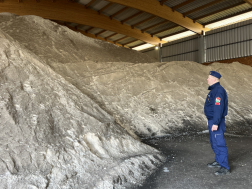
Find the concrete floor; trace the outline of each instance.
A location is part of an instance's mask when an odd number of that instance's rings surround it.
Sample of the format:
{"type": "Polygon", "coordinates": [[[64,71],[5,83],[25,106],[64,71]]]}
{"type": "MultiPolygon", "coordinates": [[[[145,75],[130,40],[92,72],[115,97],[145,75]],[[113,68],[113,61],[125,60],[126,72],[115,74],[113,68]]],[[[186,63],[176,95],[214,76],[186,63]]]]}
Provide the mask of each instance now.
{"type": "Polygon", "coordinates": [[[219,169],[217,168],[208,168],[207,163],[214,161],[214,154],[212,151],[209,140],[208,133],[194,136],[182,136],[174,138],[160,138],[144,141],[148,144],[160,150],[167,156],[167,160],[154,174],[150,176],[142,186],[137,189],[213,189],[252,189],[252,138],[250,137],[225,136],[226,141],[229,153],[229,164],[231,168],[231,174],[224,176],[217,176],[213,173],[219,169]]]}

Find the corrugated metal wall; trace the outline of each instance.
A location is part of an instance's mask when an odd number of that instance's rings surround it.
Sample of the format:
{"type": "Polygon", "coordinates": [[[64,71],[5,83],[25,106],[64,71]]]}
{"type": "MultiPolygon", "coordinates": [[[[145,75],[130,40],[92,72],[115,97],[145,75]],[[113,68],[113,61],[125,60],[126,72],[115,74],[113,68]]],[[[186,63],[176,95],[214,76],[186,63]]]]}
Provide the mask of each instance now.
{"type": "MultiPolygon", "coordinates": [[[[206,47],[206,62],[211,62],[221,60],[230,59],[248,56],[252,56],[252,19],[247,21],[243,22],[221,28],[207,32],[205,37],[206,47]]],[[[182,39],[165,44],[162,48],[162,62],[177,61],[192,61],[199,62],[199,39],[196,35],[191,37],[182,39]]],[[[151,53],[150,49],[147,53],[151,53]]]]}
{"type": "Polygon", "coordinates": [[[153,58],[157,60],[158,63],[159,59],[157,50],[153,49],[155,50],[150,50],[145,52],[145,54],[146,54],[153,58]]]}
{"type": "Polygon", "coordinates": [[[215,61],[236,58],[243,57],[252,55],[252,25],[251,20],[250,20],[243,23],[245,25],[236,24],[235,23],[236,27],[230,26],[232,27],[226,27],[222,29],[218,29],[218,30],[214,32],[214,31],[209,32],[205,37],[206,37],[206,62],[210,62],[215,61]]]}
{"type": "Polygon", "coordinates": [[[193,61],[197,61],[198,57],[198,39],[196,38],[192,39],[190,39],[186,41],[183,41],[178,43],[172,44],[162,47],[162,62],[177,61],[186,60],[193,61]]]}

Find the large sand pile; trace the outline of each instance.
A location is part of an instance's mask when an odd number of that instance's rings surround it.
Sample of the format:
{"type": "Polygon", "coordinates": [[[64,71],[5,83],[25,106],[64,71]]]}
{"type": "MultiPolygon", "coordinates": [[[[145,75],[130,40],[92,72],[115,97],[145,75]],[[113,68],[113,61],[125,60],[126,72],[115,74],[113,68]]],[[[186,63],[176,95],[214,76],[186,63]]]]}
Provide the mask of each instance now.
{"type": "MultiPolygon", "coordinates": [[[[15,189],[36,188],[42,189],[65,188],[85,189],[98,188],[103,189],[121,188],[141,183],[147,176],[153,172],[164,159],[158,151],[144,144],[133,138],[119,125],[115,122],[114,118],[104,111],[92,100],[54,71],[47,65],[44,57],[25,48],[24,42],[26,37],[29,47],[29,35],[22,35],[22,31],[17,28],[13,29],[23,37],[22,43],[8,35],[12,32],[2,31],[1,27],[6,27],[11,25],[16,20],[0,21],[0,119],[0,127],[1,131],[0,138],[0,189],[15,189]]],[[[38,46],[42,49],[47,49],[46,42],[37,41],[38,46]]],[[[44,23],[42,18],[30,17],[31,22],[37,19],[44,23]]],[[[51,49],[51,52],[61,52],[61,49],[51,49]]],[[[65,56],[57,56],[61,61],[65,56]]],[[[47,57],[52,61],[53,54],[47,57]]],[[[50,51],[42,50],[45,54],[50,51]]],[[[30,18],[22,18],[26,20],[30,18]]]]}
{"type": "Polygon", "coordinates": [[[252,134],[250,130],[252,123],[252,105],[251,94],[252,85],[250,79],[252,76],[252,67],[243,65],[239,63],[225,64],[215,63],[210,66],[206,66],[193,62],[177,62],[161,63],[143,64],[121,63],[102,63],[86,62],[72,64],[62,65],[58,63],[52,64],[56,72],[59,73],[78,88],[85,93],[92,94],[95,100],[101,103],[101,107],[115,117],[116,120],[131,133],[135,133],[140,137],[161,136],[167,134],[175,134],[175,132],[193,132],[207,129],[206,120],[204,113],[204,104],[208,90],[207,78],[210,70],[218,70],[222,75],[221,84],[225,87],[229,98],[229,112],[226,118],[228,132],[238,133],[246,131],[252,134]]]}
{"type": "Polygon", "coordinates": [[[229,113],[227,117],[227,130],[235,132],[246,131],[249,135],[252,117],[251,85],[252,68],[238,63],[226,64],[215,64],[205,66],[192,62],[146,63],[149,58],[136,52],[116,47],[110,44],[87,38],[64,27],[38,17],[33,16],[17,17],[13,15],[1,14],[0,19],[1,41],[0,45],[1,61],[0,109],[2,134],[1,139],[2,161],[0,170],[2,181],[5,185],[13,186],[18,183],[22,186],[28,186],[40,188],[54,188],[54,185],[63,188],[108,188],[125,186],[134,183],[138,178],[140,183],[162,160],[162,156],[152,156],[158,152],[130,137],[123,128],[136,138],[135,134],[141,137],[161,136],[168,134],[176,134],[177,131],[184,132],[198,131],[207,129],[203,108],[204,102],[208,91],[207,78],[210,70],[219,71],[223,76],[221,83],[226,89],[229,96],[229,113]]]}
{"type": "Polygon", "coordinates": [[[125,49],[117,47],[111,44],[102,41],[97,45],[98,41],[84,36],[47,20],[32,16],[20,17],[2,15],[5,20],[1,25],[0,28],[20,44],[42,58],[55,72],[59,74],[98,104],[104,110],[111,115],[125,128],[131,133],[135,133],[139,136],[145,137],[162,135],[179,130],[188,131],[206,129],[205,123],[206,121],[203,111],[203,107],[206,96],[208,92],[207,78],[210,70],[218,70],[223,76],[221,83],[226,89],[228,93],[230,102],[229,107],[229,114],[227,118],[227,125],[232,131],[240,132],[241,128],[249,126],[252,118],[251,111],[252,102],[250,98],[251,88],[251,84],[250,79],[252,75],[251,67],[235,63],[227,65],[215,63],[209,66],[205,66],[192,62],[149,63],[135,64],[133,63],[144,61],[149,58],[143,54],[125,49]],[[111,49],[119,49],[118,53],[111,49]],[[123,62],[118,62],[119,58],[123,62]]]}

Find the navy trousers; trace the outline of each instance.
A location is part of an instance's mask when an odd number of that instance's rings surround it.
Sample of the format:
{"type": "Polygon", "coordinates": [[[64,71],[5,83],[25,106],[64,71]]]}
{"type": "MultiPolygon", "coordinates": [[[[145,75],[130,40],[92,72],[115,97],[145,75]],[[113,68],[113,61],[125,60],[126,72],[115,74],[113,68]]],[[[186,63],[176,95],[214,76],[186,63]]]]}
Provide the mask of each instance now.
{"type": "Polygon", "coordinates": [[[225,118],[223,118],[218,126],[218,130],[216,131],[211,131],[213,123],[213,121],[212,120],[208,120],[209,137],[210,139],[211,146],[215,154],[215,161],[216,161],[222,166],[220,167],[224,167],[229,170],[230,168],[228,164],[228,152],[226,144],[224,137],[225,127],[225,118]]]}

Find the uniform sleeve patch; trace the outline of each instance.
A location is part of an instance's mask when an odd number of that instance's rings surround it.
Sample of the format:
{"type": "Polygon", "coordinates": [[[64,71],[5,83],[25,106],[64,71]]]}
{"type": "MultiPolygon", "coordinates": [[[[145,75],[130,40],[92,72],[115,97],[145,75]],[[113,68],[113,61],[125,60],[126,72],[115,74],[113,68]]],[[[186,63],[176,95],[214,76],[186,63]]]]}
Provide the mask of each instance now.
{"type": "Polygon", "coordinates": [[[215,105],[220,105],[221,98],[219,97],[217,97],[215,103],[215,105]]]}

